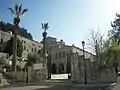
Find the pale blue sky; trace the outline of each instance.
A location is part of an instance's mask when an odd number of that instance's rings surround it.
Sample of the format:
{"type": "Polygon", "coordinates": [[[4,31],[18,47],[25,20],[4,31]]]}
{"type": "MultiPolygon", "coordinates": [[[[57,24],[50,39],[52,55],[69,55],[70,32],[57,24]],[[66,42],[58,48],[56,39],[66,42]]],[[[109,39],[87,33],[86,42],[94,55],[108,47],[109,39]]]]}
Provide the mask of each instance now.
{"type": "Polygon", "coordinates": [[[102,33],[106,33],[110,28],[110,23],[115,17],[115,12],[120,13],[120,1],[118,0],[1,0],[0,5],[0,20],[2,20],[6,22],[12,22],[12,16],[7,9],[8,7],[12,7],[15,3],[19,3],[24,5],[22,6],[29,9],[29,10],[24,17],[21,17],[21,19],[20,26],[24,27],[32,34],[34,39],[38,41],[40,41],[42,38],[42,34],[40,34],[44,31],[41,28],[41,22],[48,22],[50,26],[48,33],[49,36],[53,36],[57,38],[59,39],[57,40],[63,39],[68,45],[74,44],[78,46],[81,46],[81,41],[84,40],[88,33],[88,29],[91,28],[97,29],[99,27],[102,33]]]}

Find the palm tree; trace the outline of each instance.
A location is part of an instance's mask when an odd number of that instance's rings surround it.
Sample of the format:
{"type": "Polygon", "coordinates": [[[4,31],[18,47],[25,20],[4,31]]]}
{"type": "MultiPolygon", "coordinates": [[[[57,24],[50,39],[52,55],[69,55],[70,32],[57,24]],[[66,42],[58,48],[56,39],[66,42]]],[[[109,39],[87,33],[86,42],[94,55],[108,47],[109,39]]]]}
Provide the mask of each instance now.
{"type": "MultiPolygon", "coordinates": [[[[45,31],[42,33],[43,37],[43,54],[42,54],[44,58],[43,63],[43,68],[44,66],[44,65],[46,61],[46,46],[45,42],[46,40],[47,32],[46,32],[48,28],[49,28],[48,23],[43,23],[45,24],[41,23],[42,27],[42,29],[45,31]]],[[[50,67],[48,63],[48,69],[47,67],[48,75],[48,79],[49,77],[49,67],[50,67]]],[[[48,62],[48,61],[47,60],[47,62],[48,62]]]]}
{"type": "Polygon", "coordinates": [[[42,27],[42,28],[44,31],[45,33],[48,28],[49,28],[48,23],[43,23],[45,24],[41,23],[42,27]]]}
{"type": "Polygon", "coordinates": [[[45,55],[45,49],[46,45],[45,47],[45,41],[47,34],[47,32],[46,32],[48,28],[49,28],[48,23],[43,23],[45,24],[41,23],[42,27],[42,29],[45,31],[41,34],[43,34],[43,55],[45,55]]]}
{"type": "Polygon", "coordinates": [[[21,5],[15,4],[14,9],[10,8],[8,8],[10,11],[14,16],[13,22],[14,24],[15,29],[14,27],[14,34],[13,47],[13,55],[12,68],[13,71],[16,71],[16,66],[17,52],[17,40],[18,28],[20,20],[20,16],[24,14],[24,13],[28,11],[28,9],[23,9],[22,7],[22,3],[21,5]]]}

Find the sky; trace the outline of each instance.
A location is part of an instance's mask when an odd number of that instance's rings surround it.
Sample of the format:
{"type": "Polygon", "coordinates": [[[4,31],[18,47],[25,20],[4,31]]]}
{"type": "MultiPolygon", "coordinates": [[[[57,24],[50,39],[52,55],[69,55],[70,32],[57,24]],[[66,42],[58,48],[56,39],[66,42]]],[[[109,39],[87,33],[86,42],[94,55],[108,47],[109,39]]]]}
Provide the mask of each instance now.
{"type": "Polygon", "coordinates": [[[67,44],[71,45],[73,44],[77,46],[81,47],[81,43],[83,40],[86,41],[86,37],[88,36],[89,30],[87,30],[93,28],[94,30],[98,30],[99,27],[100,32],[106,35],[107,35],[108,29],[109,31],[111,27],[110,25],[111,21],[113,21],[115,17],[115,13],[120,13],[120,0],[0,0],[0,20],[11,23],[13,23],[13,17],[9,11],[6,9],[9,7],[14,7],[15,2],[16,3],[24,5],[23,6],[23,8],[27,8],[28,10],[28,12],[23,16],[21,16],[21,19],[20,26],[26,28],[32,35],[34,39],[35,40],[39,41],[42,40],[42,34],[43,30],[41,28],[41,23],[45,23],[48,22],[50,27],[47,32],[48,34],[48,36],[52,36],[57,38],[58,40],[63,39],[66,43],[67,44]]]}

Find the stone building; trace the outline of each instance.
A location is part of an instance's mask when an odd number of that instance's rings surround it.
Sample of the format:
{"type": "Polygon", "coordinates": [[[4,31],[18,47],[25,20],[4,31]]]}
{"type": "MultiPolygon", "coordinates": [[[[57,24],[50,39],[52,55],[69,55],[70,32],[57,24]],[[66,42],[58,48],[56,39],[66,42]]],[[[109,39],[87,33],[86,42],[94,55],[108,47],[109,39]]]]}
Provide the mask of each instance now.
{"type": "MultiPolygon", "coordinates": [[[[61,40],[57,42],[56,38],[51,37],[47,37],[46,40],[46,49],[48,53],[49,56],[50,54],[51,58],[51,67],[52,73],[67,73],[69,72],[70,74],[71,70],[71,65],[74,63],[71,61],[78,60],[81,62],[82,62],[82,59],[80,58],[78,58],[78,56],[82,56],[83,54],[83,50],[73,45],[72,46],[66,45],[65,46],[65,42],[62,40],[61,40]],[[77,55],[76,57],[72,57],[75,55],[77,54],[77,55]]],[[[85,58],[89,60],[87,61],[90,62],[94,61],[95,57],[96,56],[86,51],[85,52],[85,58]]],[[[81,65],[83,65],[82,63],[81,65]]]]}
{"type": "Polygon", "coordinates": [[[22,58],[26,60],[27,60],[27,58],[28,54],[32,54],[36,53],[40,50],[42,49],[43,45],[40,43],[39,42],[30,40],[20,36],[18,36],[19,39],[22,43],[23,49],[22,58]]]}
{"type": "MultiPolygon", "coordinates": [[[[43,64],[42,59],[41,61],[42,55],[41,57],[40,53],[37,52],[42,51],[42,47],[43,47],[42,43],[32,40],[22,37],[18,35],[17,38],[18,36],[18,38],[22,43],[23,50],[22,57],[21,56],[22,62],[21,60],[17,60],[16,63],[16,65],[20,66],[21,68],[25,68],[24,67],[26,63],[27,57],[28,59],[28,54],[35,55],[34,57],[41,59],[38,61],[40,62],[37,62],[38,65],[43,64]]],[[[40,68],[36,70],[34,66],[36,63],[34,63],[34,65],[28,68],[29,76],[29,81],[37,81],[42,79],[46,79],[46,67],[45,65],[43,69],[43,66],[40,70],[40,68]]],[[[11,39],[11,37],[13,37],[12,33],[10,33],[4,32],[0,30],[0,45],[1,49],[4,49],[4,45],[5,46],[7,41],[11,39]]],[[[16,80],[25,81],[26,79],[26,72],[23,71],[23,72],[12,73],[8,71],[9,72],[5,72],[9,75],[11,75],[11,77],[12,77],[16,80]],[[15,78],[13,77],[16,76],[15,78]]],[[[9,58],[9,62],[11,57],[12,60],[12,54],[9,58]]],[[[12,48],[11,46],[10,48],[12,48]]]]}
{"type": "MultiPolygon", "coordinates": [[[[83,50],[78,48],[79,47],[65,45],[63,44],[59,44],[55,46],[53,46],[55,47],[51,49],[51,61],[52,59],[51,63],[52,61],[52,66],[54,66],[58,69],[57,72],[59,72],[60,67],[64,68],[62,70],[63,73],[67,73],[67,67],[68,63],[72,63],[70,64],[72,65],[76,60],[81,61],[76,64],[83,62],[82,59],[82,58],[78,57],[83,55],[83,50]],[[72,62],[73,60],[74,62],[72,62]]],[[[95,56],[88,52],[85,52],[85,59],[87,59],[88,63],[94,61],[94,58],[95,56]]],[[[82,63],[81,65],[83,65],[82,63]]]]}
{"type": "MultiPolygon", "coordinates": [[[[36,53],[37,52],[42,49],[43,45],[39,42],[32,40],[30,40],[21,36],[18,36],[18,39],[22,42],[23,50],[22,57],[21,58],[25,60],[27,60],[28,54],[36,53]]],[[[11,39],[11,37],[12,37],[14,36],[10,33],[4,32],[0,30],[0,48],[3,49],[3,47],[6,45],[4,45],[7,41],[11,39]]]]}

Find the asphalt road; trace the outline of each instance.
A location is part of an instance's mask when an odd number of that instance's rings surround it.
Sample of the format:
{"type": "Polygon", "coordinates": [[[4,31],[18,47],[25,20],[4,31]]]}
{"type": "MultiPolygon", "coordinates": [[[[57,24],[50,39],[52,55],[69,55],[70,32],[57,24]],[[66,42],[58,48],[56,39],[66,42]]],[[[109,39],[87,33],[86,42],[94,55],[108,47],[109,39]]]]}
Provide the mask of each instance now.
{"type": "Polygon", "coordinates": [[[105,86],[100,85],[96,86],[98,85],[91,86],[87,86],[87,87],[83,85],[77,84],[68,83],[58,82],[59,83],[54,83],[40,84],[33,85],[23,86],[18,86],[20,85],[16,86],[18,85],[14,86],[15,85],[4,88],[0,88],[0,90],[120,90],[120,85],[116,85],[115,87],[111,88],[104,85],[105,86]]]}

